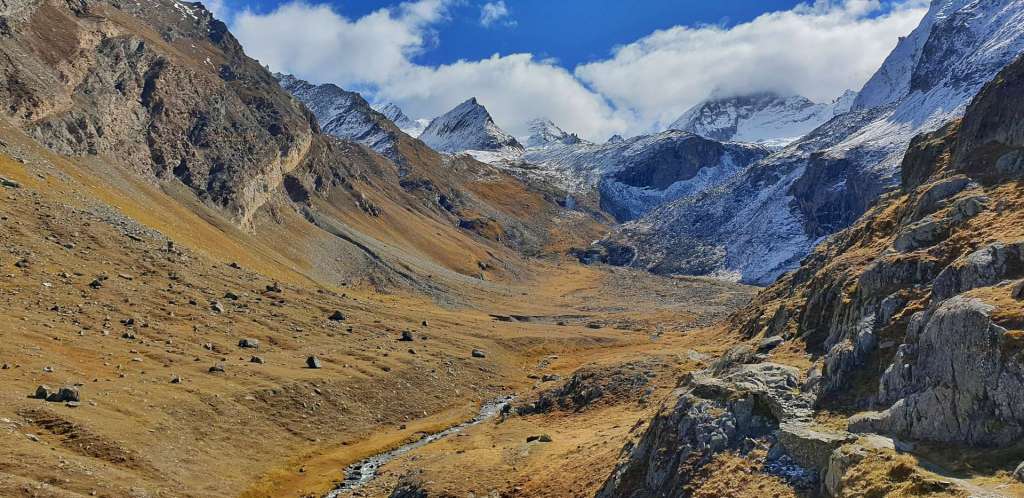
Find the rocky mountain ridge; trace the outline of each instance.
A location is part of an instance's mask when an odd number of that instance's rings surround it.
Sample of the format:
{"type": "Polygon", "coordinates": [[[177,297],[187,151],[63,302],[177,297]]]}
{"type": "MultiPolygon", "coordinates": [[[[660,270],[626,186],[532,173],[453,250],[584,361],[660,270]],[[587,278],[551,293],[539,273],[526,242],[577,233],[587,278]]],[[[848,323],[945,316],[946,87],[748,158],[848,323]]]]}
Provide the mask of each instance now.
{"type": "Polygon", "coordinates": [[[336,85],[330,84],[315,85],[291,75],[277,73],[273,74],[282,88],[297,98],[312,112],[320,126],[321,131],[330,135],[362,144],[394,160],[400,160],[395,147],[395,136],[399,130],[396,123],[385,115],[372,109],[368,102],[358,93],[346,91],[336,85]]]}
{"type": "Polygon", "coordinates": [[[694,105],[667,128],[688,131],[713,140],[755,143],[773,147],[782,147],[798,139],[836,116],[847,112],[852,106],[856,93],[848,90],[830,103],[816,103],[802,96],[784,96],[770,92],[739,96],[713,98],[694,105]]]}

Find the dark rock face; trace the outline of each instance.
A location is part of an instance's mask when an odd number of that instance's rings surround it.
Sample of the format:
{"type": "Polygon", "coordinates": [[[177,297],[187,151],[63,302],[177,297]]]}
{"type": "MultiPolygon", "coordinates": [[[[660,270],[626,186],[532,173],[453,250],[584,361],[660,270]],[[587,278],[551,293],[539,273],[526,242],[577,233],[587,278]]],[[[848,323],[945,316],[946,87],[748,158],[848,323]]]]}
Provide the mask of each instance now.
{"type": "Polygon", "coordinates": [[[646,149],[625,168],[610,176],[613,180],[630,186],[663,190],[678,181],[692,179],[701,168],[718,165],[722,160],[727,148],[722,143],[692,135],[681,141],[673,141],[666,143],[664,147],[646,149]]]}

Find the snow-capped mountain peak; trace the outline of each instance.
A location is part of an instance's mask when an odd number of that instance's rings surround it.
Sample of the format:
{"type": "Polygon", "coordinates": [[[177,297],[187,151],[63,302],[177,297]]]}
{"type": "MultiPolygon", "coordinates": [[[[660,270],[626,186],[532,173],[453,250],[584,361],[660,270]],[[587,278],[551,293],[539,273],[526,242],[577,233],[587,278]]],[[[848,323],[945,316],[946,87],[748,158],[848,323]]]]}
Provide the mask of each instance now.
{"type": "Polygon", "coordinates": [[[543,118],[537,118],[529,122],[529,127],[530,135],[527,141],[527,147],[543,147],[548,145],[557,144],[571,145],[580,143],[582,140],[575,134],[565,132],[551,121],[543,118]]]}
{"type": "Polygon", "coordinates": [[[714,140],[748,142],[772,146],[783,146],[801,137],[830,119],[835,115],[848,111],[853,97],[849,92],[829,104],[816,103],[802,96],[785,96],[770,92],[764,92],[748,95],[714,98],[706,100],[692,107],[673,123],[668,128],[688,131],[714,140]]]}
{"type": "Polygon", "coordinates": [[[425,143],[436,150],[447,153],[456,153],[466,151],[480,151],[497,152],[508,151],[523,152],[523,147],[515,138],[497,126],[488,111],[474,97],[467,100],[441,116],[434,118],[419,137],[425,143]]]}
{"type": "Polygon", "coordinates": [[[414,137],[418,137],[429,123],[429,120],[421,119],[414,120],[404,113],[400,107],[392,102],[387,102],[376,109],[389,119],[404,132],[414,137]]]}

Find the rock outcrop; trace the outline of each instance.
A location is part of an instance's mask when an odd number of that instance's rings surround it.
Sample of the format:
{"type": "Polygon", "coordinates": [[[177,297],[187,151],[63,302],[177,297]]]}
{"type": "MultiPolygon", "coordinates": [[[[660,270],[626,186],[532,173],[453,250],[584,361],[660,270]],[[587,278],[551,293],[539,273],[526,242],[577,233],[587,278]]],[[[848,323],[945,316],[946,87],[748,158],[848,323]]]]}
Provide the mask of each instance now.
{"type": "Polygon", "coordinates": [[[904,162],[901,190],[888,194],[853,226],[824,243],[799,269],[762,293],[750,309],[733,317],[733,324],[750,336],[783,334],[803,339],[818,356],[804,389],[815,393],[820,405],[872,410],[851,418],[851,430],[878,432],[903,438],[976,446],[1000,446],[1024,436],[1024,415],[1020,410],[1024,381],[1023,304],[1015,290],[1024,276],[1024,198],[1021,194],[1022,176],[1010,165],[1024,145],[1020,118],[1024,113],[1024,58],[1010,65],[977,95],[962,120],[915,139],[904,162]]]}
{"type": "Polygon", "coordinates": [[[689,377],[660,410],[638,441],[624,448],[623,458],[598,494],[599,498],[625,497],[634,498],[671,496],[685,496],[685,489],[698,470],[720,452],[738,449],[754,440],[768,437],[778,430],[780,420],[804,419],[810,415],[812,400],[799,392],[800,374],[795,368],[768,363],[733,365],[695,373],[689,377]]]}

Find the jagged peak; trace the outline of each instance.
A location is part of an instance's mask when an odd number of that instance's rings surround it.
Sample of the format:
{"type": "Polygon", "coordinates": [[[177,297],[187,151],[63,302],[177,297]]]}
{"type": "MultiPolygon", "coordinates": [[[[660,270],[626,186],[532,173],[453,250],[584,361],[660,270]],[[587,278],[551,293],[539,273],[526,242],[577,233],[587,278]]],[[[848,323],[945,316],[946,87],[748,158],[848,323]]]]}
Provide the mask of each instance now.
{"type": "Polygon", "coordinates": [[[511,150],[523,151],[523,146],[512,136],[497,126],[487,109],[479,103],[476,97],[471,97],[444,114],[433,119],[423,132],[419,138],[436,150],[448,153],[455,153],[469,150],[488,151],[511,150]]]}
{"type": "Polygon", "coordinates": [[[535,118],[529,121],[528,126],[530,133],[527,142],[527,147],[541,147],[554,144],[564,144],[569,145],[581,143],[583,141],[575,134],[564,131],[548,118],[535,118]]]}

